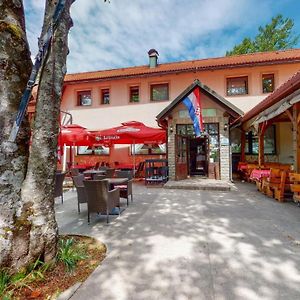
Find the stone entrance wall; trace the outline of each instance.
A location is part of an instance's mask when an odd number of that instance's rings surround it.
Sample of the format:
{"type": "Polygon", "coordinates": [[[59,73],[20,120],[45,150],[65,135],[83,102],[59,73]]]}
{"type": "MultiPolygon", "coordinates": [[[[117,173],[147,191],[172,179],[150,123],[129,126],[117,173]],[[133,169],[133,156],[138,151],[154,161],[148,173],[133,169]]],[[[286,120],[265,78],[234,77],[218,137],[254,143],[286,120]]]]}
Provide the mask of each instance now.
{"type": "MultiPolygon", "coordinates": [[[[229,127],[224,131],[225,124],[229,123],[228,117],[224,117],[224,111],[217,108],[217,115],[214,117],[204,117],[203,119],[204,123],[219,123],[219,129],[220,155],[220,180],[231,180],[231,161],[229,141],[229,127]]],[[[186,110],[185,105],[181,104],[174,109],[172,114],[168,117],[168,156],[169,172],[169,176],[171,180],[175,180],[175,172],[176,174],[175,165],[176,158],[175,153],[176,148],[175,144],[176,124],[192,124],[191,118],[185,118],[181,117],[180,111],[186,110]]]]}

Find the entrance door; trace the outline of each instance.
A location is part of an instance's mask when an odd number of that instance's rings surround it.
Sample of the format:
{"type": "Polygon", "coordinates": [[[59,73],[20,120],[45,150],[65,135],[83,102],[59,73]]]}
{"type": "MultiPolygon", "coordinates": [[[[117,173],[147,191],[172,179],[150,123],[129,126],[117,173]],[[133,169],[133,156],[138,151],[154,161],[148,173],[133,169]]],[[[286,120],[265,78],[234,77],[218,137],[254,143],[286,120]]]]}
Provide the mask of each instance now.
{"type": "Polygon", "coordinates": [[[188,162],[187,155],[188,151],[187,144],[187,137],[179,136],[181,135],[176,135],[175,138],[176,143],[175,152],[175,179],[178,180],[186,179],[188,174],[188,162]]]}
{"type": "Polygon", "coordinates": [[[202,138],[198,138],[190,139],[189,148],[189,170],[191,175],[197,175],[208,176],[208,159],[209,151],[208,143],[209,145],[208,138],[209,137],[200,137],[202,138]]]}

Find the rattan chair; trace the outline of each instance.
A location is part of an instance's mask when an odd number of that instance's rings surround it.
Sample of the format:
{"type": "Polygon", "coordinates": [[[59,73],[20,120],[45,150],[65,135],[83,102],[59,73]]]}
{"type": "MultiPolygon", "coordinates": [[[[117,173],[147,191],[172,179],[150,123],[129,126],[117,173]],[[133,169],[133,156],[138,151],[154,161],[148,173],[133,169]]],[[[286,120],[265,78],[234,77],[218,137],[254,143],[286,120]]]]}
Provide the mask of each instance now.
{"type": "Polygon", "coordinates": [[[78,208],[78,213],[80,213],[80,204],[83,203],[87,203],[87,198],[84,183],[83,185],[83,181],[85,178],[83,174],[81,174],[77,176],[73,176],[73,180],[74,184],[75,187],[77,192],[78,208]]]}
{"type": "Polygon", "coordinates": [[[120,190],[120,196],[121,198],[125,198],[127,201],[127,207],[129,204],[129,196],[131,196],[131,203],[133,200],[133,191],[132,187],[133,179],[132,181],[133,175],[132,171],[128,170],[116,170],[115,172],[115,176],[118,178],[128,178],[128,179],[127,183],[120,185],[115,185],[116,188],[117,186],[120,190]]]}
{"type": "Polygon", "coordinates": [[[66,173],[64,172],[58,172],[56,173],[55,182],[54,197],[61,197],[61,200],[63,204],[63,184],[66,173]]]}
{"type": "Polygon", "coordinates": [[[120,214],[120,189],[116,188],[110,191],[109,188],[109,184],[107,180],[84,180],[83,182],[86,189],[86,193],[88,202],[88,223],[90,223],[90,213],[94,212],[106,214],[107,218],[107,223],[109,223],[109,213],[117,206],[119,210],[119,216],[120,214]]]}
{"type": "Polygon", "coordinates": [[[106,171],[106,176],[107,178],[111,178],[114,177],[115,169],[113,168],[108,168],[106,171]]]}
{"type": "Polygon", "coordinates": [[[71,168],[73,169],[70,169],[71,176],[73,177],[74,176],[78,176],[80,174],[79,169],[75,168],[71,168]]]}

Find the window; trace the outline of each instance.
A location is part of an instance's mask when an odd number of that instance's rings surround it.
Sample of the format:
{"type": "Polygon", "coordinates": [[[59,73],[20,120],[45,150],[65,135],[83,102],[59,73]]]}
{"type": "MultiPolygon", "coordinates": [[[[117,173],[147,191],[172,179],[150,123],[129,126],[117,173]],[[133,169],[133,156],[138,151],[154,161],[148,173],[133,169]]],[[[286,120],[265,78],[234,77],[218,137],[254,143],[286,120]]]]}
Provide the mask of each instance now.
{"type": "Polygon", "coordinates": [[[95,147],[87,146],[78,146],[77,149],[77,154],[80,155],[109,155],[109,147],[99,146],[93,146],[95,147]]]}
{"type": "Polygon", "coordinates": [[[166,84],[155,84],[151,85],[150,89],[151,95],[151,101],[159,101],[168,100],[169,98],[169,86],[166,82],[166,84]]]}
{"type": "MultiPolygon", "coordinates": [[[[275,129],[275,125],[274,125],[267,128],[264,135],[264,154],[275,155],[276,153],[276,140],[275,136],[276,134],[275,129]]],[[[254,132],[250,131],[246,134],[246,141],[245,150],[246,154],[252,154],[257,155],[259,146],[258,143],[258,137],[254,132]]]]}
{"type": "Polygon", "coordinates": [[[108,89],[101,89],[101,104],[109,104],[110,102],[110,90],[108,89]]]}
{"type": "Polygon", "coordinates": [[[142,155],[153,155],[157,154],[161,155],[162,154],[166,154],[166,144],[136,144],[131,146],[131,154],[142,155]]]}
{"type": "Polygon", "coordinates": [[[263,74],[262,77],[262,87],[263,93],[270,93],[274,91],[274,74],[263,74]]]}
{"type": "Polygon", "coordinates": [[[130,86],[129,95],[129,100],[131,103],[138,102],[139,102],[139,87],[137,86],[132,86],[131,88],[130,86]]]}
{"type": "Polygon", "coordinates": [[[248,94],[248,77],[246,76],[242,76],[244,77],[237,77],[227,78],[227,96],[242,95],[248,94]]]}
{"type": "Polygon", "coordinates": [[[77,100],[78,106],[88,106],[92,105],[92,102],[91,91],[81,91],[77,92],[77,100]]]}

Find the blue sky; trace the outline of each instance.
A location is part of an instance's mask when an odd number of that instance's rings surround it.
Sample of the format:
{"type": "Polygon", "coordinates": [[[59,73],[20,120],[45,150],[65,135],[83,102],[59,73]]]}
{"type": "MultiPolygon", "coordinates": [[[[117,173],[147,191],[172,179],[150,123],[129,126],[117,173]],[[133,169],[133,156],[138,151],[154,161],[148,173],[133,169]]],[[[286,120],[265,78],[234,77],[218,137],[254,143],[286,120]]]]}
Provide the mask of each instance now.
{"type": "MultiPolygon", "coordinates": [[[[300,34],[300,20],[299,16],[300,6],[300,0],[167,0],[112,0],[107,4],[102,0],[76,0],[71,9],[74,26],[70,31],[69,40],[68,73],[108,69],[148,64],[147,50],[154,48],[160,53],[159,59],[160,63],[222,56],[236,44],[241,42],[244,37],[253,37],[257,34],[259,26],[267,24],[272,17],[280,13],[285,17],[291,18],[295,21],[294,32],[300,34]]],[[[37,54],[37,39],[40,33],[43,18],[44,0],[24,0],[27,30],[27,34],[33,57],[37,54]]],[[[296,47],[300,48],[300,41],[296,47]]]]}

